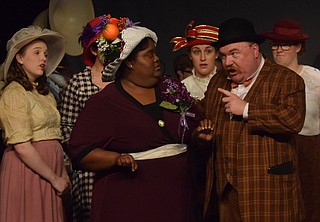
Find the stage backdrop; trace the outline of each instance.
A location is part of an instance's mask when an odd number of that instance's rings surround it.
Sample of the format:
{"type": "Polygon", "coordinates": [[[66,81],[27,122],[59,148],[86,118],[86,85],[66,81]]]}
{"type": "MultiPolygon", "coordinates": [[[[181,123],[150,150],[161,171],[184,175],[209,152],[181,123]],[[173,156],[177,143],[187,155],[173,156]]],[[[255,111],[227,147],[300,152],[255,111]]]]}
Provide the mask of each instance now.
{"type": "MultiPolygon", "coordinates": [[[[272,25],[280,18],[292,18],[300,21],[304,31],[312,37],[307,42],[307,51],[301,58],[302,63],[320,67],[320,62],[318,58],[320,51],[320,3],[316,0],[262,0],[258,1],[248,0],[226,0],[220,1],[204,0],[200,1],[188,0],[164,0],[160,1],[140,0],[123,0],[119,1],[93,0],[94,7],[96,16],[106,13],[109,13],[116,17],[125,16],[129,17],[134,21],[141,21],[141,26],[145,26],[155,31],[159,37],[158,48],[159,56],[165,67],[165,73],[169,75],[172,74],[172,61],[174,56],[182,52],[172,52],[172,46],[169,42],[171,38],[183,35],[186,26],[189,21],[194,20],[196,24],[207,24],[218,26],[226,19],[237,16],[243,17],[252,21],[258,33],[272,30],[272,25]]],[[[0,34],[1,53],[0,62],[3,62],[5,55],[5,45],[7,40],[15,31],[24,26],[32,23],[33,19],[42,11],[48,8],[49,4],[49,0],[36,1],[38,0],[4,0],[1,10],[1,24],[2,28],[0,34]],[[8,7],[4,7],[7,3],[8,7]]],[[[271,58],[270,49],[267,41],[261,45],[263,54],[264,53],[271,58]]]]}

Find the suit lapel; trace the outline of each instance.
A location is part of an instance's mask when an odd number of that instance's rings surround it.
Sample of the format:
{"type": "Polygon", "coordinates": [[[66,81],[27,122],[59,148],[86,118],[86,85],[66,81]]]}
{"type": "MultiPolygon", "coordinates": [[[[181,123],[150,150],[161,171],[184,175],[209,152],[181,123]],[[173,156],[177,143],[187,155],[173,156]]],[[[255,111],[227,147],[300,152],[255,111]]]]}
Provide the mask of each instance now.
{"type": "Polygon", "coordinates": [[[262,68],[256,80],[245,97],[245,101],[249,102],[254,102],[256,97],[259,93],[259,92],[262,88],[266,78],[270,70],[271,64],[270,60],[266,59],[265,63],[262,68]]]}

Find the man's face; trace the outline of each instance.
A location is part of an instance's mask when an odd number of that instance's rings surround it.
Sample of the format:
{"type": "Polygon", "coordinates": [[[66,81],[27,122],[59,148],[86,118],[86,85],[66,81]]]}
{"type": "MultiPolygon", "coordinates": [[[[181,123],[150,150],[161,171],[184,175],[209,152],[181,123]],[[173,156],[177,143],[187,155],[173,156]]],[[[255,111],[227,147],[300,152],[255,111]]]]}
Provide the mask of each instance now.
{"type": "Polygon", "coordinates": [[[227,45],[220,48],[219,51],[224,69],[226,70],[231,80],[235,82],[239,82],[239,83],[243,82],[253,75],[259,66],[260,62],[259,57],[259,45],[255,43],[247,42],[238,42],[236,43],[232,43],[227,45]]]}

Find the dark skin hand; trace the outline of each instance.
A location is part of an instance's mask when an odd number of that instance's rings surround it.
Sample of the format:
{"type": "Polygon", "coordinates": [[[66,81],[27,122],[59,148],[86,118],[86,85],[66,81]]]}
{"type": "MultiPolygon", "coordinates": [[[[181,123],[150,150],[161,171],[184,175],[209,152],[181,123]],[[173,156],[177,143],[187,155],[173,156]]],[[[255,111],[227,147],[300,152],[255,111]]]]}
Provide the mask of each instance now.
{"type": "Polygon", "coordinates": [[[86,169],[94,172],[102,170],[110,169],[116,166],[125,167],[130,167],[132,172],[136,171],[138,167],[137,163],[133,157],[132,155],[126,154],[122,154],[115,152],[111,151],[107,151],[100,148],[96,148],[87,154],[80,162],[81,165],[86,169]]]}
{"type": "Polygon", "coordinates": [[[138,166],[137,163],[131,155],[126,154],[122,154],[116,158],[116,164],[117,166],[126,167],[131,167],[131,171],[133,172],[137,170],[138,166]]]}
{"type": "Polygon", "coordinates": [[[205,120],[200,121],[199,125],[195,130],[195,137],[199,140],[203,141],[207,141],[207,142],[212,140],[213,138],[213,132],[214,126],[211,120],[207,119],[203,119],[205,120]]]}

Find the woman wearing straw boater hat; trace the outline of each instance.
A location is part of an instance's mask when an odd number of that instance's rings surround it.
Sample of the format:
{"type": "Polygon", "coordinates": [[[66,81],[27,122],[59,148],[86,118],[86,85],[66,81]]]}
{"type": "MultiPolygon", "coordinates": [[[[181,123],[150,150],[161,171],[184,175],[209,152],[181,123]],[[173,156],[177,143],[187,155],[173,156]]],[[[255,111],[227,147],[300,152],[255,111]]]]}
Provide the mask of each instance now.
{"type": "Polygon", "coordinates": [[[54,97],[49,91],[46,79],[57,67],[64,55],[64,38],[58,33],[35,26],[30,26],[17,31],[7,43],[7,55],[4,65],[4,78],[6,85],[0,100],[0,120],[5,132],[6,148],[3,156],[0,174],[0,221],[64,221],[61,195],[66,191],[70,184],[63,160],[63,150],[60,144],[60,117],[54,97]]]}
{"type": "Polygon", "coordinates": [[[216,61],[218,53],[214,46],[218,39],[218,33],[219,29],[216,27],[208,25],[200,25],[194,26],[194,21],[191,21],[188,25],[185,32],[185,37],[174,37],[171,41],[174,45],[173,51],[179,50],[185,47],[188,51],[189,56],[193,63],[193,67],[192,75],[186,78],[182,81],[186,86],[192,97],[196,99],[196,100],[200,100],[204,98],[204,94],[207,88],[207,86],[210,80],[217,72],[216,61]]]}
{"type": "Polygon", "coordinates": [[[282,19],[275,22],[272,32],[264,32],[263,35],[267,38],[271,40],[271,49],[275,62],[288,68],[294,71],[304,79],[306,95],[306,118],[302,129],[297,136],[298,146],[297,152],[298,156],[299,167],[298,167],[301,184],[302,193],[304,201],[306,216],[305,221],[310,222],[320,221],[320,213],[319,209],[320,205],[320,175],[319,171],[320,165],[320,153],[318,149],[320,142],[320,71],[313,67],[299,63],[299,57],[305,52],[306,46],[306,41],[309,37],[309,35],[303,32],[300,24],[298,21],[290,19],[282,19]]]}
{"type": "MultiPolygon", "coordinates": [[[[119,27],[123,26],[126,20],[122,18],[118,19],[105,14],[90,20],[84,28],[78,40],[83,48],[83,60],[86,67],[82,72],[73,75],[61,95],[61,104],[60,108],[61,118],[61,129],[63,138],[61,142],[67,143],[70,137],[71,132],[79,114],[85,105],[85,103],[92,95],[97,93],[103,89],[109,82],[103,82],[102,77],[102,73],[105,62],[100,50],[98,47],[98,39],[106,30],[104,29],[106,25],[113,27],[114,31],[118,31],[119,27]],[[110,20],[114,22],[113,24],[109,23],[110,20]]],[[[92,190],[94,179],[94,172],[79,170],[73,170],[72,175],[72,195],[73,217],[73,221],[89,221],[92,195],[92,190]]],[[[112,28],[109,27],[109,32],[112,28]]]]}
{"type": "Polygon", "coordinates": [[[191,141],[192,132],[201,116],[192,102],[193,101],[183,84],[177,80],[164,78],[161,74],[160,62],[156,52],[157,35],[148,28],[138,26],[126,17],[121,29],[115,39],[109,39],[109,32],[112,28],[107,26],[114,20],[109,17],[101,28],[107,32],[100,34],[96,41],[101,57],[105,61],[103,73],[104,80],[113,81],[98,93],[90,97],[79,115],[72,131],[68,146],[68,153],[72,161],[74,169],[85,169],[95,172],[90,220],[94,222],[110,221],[114,222],[133,221],[144,221],[161,222],[168,221],[183,222],[190,221],[190,210],[191,206],[187,146],[191,141]]]}
{"type": "Polygon", "coordinates": [[[214,150],[208,158],[205,206],[206,212],[216,184],[219,206],[219,222],[297,222],[302,220],[303,212],[297,167],[295,136],[302,128],[305,115],[305,91],[303,79],[293,71],[272,62],[260,53],[260,45],[265,39],[262,35],[256,34],[253,24],[245,18],[234,17],[225,21],[219,26],[219,36],[218,47],[223,67],[225,72],[218,73],[211,79],[202,104],[207,121],[203,121],[198,130],[198,137],[214,143],[207,147],[214,150]]]}

